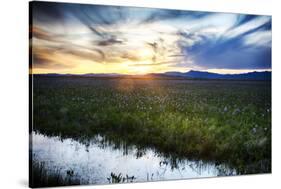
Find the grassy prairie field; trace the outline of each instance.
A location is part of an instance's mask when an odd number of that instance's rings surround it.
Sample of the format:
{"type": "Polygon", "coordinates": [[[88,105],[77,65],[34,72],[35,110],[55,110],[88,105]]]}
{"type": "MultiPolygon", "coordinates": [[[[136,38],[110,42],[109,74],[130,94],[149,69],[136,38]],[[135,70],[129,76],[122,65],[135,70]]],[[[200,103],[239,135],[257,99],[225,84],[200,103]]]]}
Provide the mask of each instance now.
{"type": "Polygon", "coordinates": [[[63,138],[72,138],[83,143],[89,138],[99,134],[116,143],[122,141],[130,145],[135,145],[140,148],[151,147],[164,154],[172,154],[181,157],[224,163],[236,170],[238,174],[265,173],[271,172],[271,81],[243,81],[209,80],[162,79],[98,78],[68,77],[42,77],[34,76],[33,81],[33,130],[49,136],[59,136],[63,138]]]}

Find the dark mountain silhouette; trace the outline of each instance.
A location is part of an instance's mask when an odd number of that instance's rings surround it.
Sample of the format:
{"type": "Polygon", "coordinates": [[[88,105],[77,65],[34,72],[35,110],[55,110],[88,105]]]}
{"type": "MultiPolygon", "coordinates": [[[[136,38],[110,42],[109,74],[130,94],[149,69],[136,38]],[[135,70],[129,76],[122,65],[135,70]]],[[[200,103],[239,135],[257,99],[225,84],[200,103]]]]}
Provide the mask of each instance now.
{"type": "Polygon", "coordinates": [[[122,76],[122,74],[112,73],[101,73],[99,74],[90,73],[86,74],[79,74],[80,76],[89,77],[115,77],[122,76]]]}
{"type": "Polygon", "coordinates": [[[192,71],[184,72],[174,72],[156,73],[152,73],[141,75],[129,75],[113,73],[106,73],[96,74],[92,73],[84,74],[58,74],[54,73],[46,74],[33,74],[36,76],[60,77],[62,76],[91,77],[109,77],[115,78],[113,77],[120,78],[118,77],[131,78],[152,78],[150,77],[159,78],[172,78],[177,79],[175,78],[188,79],[216,79],[237,80],[271,80],[271,72],[269,71],[257,72],[253,72],[238,74],[222,74],[207,72],[190,70],[192,71]]]}
{"type": "Polygon", "coordinates": [[[228,79],[247,80],[271,80],[271,72],[267,71],[259,72],[252,72],[240,74],[221,74],[208,72],[198,71],[191,70],[191,71],[183,73],[181,72],[166,72],[165,74],[169,76],[182,77],[186,77],[196,79],[228,79]]]}

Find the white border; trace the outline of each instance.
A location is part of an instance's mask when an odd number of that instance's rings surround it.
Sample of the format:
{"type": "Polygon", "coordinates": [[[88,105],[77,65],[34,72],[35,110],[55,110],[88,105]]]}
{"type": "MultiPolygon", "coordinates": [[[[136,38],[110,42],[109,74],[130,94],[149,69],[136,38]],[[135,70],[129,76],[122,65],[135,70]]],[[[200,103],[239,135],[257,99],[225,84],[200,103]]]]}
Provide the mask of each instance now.
{"type": "MultiPolygon", "coordinates": [[[[1,109],[0,126],[0,147],[1,151],[0,158],[0,188],[26,188],[28,179],[28,77],[28,0],[2,0],[0,10],[0,19],[1,27],[0,31],[1,59],[0,63],[1,67],[0,82],[0,105],[1,109]]],[[[273,14],[273,174],[216,178],[184,180],[146,183],[114,185],[92,186],[86,186],[83,188],[110,188],[114,189],[121,188],[167,188],[222,188],[226,189],[233,188],[274,188],[275,185],[280,185],[279,180],[281,167],[280,166],[280,142],[281,134],[279,114],[281,93],[279,80],[281,82],[280,37],[281,32],[279,22],[281,24],[278,1],[273,4],[271,0],[174,0],[170,1],[166,0],[157,1],[149,0],[138,0],[132,1],[126,0],[67,0],[67,2],[76,2],[94,4],[125,5],[130,6],[163,8],[193,10],[259,14],[269,15],[273,14]]]]}

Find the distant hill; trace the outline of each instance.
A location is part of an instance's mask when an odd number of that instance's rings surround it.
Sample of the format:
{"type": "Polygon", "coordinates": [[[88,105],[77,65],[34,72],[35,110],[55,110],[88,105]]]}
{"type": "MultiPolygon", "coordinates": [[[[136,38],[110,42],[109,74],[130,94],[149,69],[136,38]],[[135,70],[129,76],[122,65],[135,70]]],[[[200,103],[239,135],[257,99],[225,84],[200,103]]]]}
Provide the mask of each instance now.
{"type": "Polygon", "coordinates": [[[271,80],[271,73],[270,71],[258,72],[252,72],[240,74],[221,74],[208,72],[198,71],[190,70],[192,71],[184,72],[174,72],[156,73],[152,73],[141,75],[129,75],[112,73],[104,74],[106,73],[96,74],[92,73],[84,74],[58,74],[54,73],[46,74],[33,74],[36,76],[60,77],[62,76],[75,77],[89,77],[110,78],[161,78],[170,78],[177,79],[175,78],[186,79],[217,79],[238,80],[271,80]]]}
{"type": "Polygon", "coordinates": [[[97,74],[91,73],[87,73],[89,74],[79,74],[79,76],[90,77],[115,77],[122,76],[122,74],[110,73],[108,73],[104,74],[106,73],[97,74]]]}
{"type": "Polygon", "coordinates": [[[166,72],[165,74],[169,76],[180,77],[186,77],[196,79],[227,79],[246,80],[271,80],[271,72],[267,71],[261,72],[252,72],[240,74],[221,74],[208,72],[198,71],[191,70],[191,71],[183,73],[181,72],[166,72]]]}

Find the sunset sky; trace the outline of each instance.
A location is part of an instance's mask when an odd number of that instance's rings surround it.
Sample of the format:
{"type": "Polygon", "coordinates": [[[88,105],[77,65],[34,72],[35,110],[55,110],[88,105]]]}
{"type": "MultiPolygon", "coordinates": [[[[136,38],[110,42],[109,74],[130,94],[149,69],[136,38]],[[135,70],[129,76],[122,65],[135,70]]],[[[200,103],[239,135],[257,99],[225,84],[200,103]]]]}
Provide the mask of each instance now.
{"type": "Polygon", "coordinates": [[[271,16],[262,16],[235,14],[186,11],[161,9],[92,5],[58,3],[42,2],[32,2],[32,24],[31,28],[32,34],[32,73],[113,73],[134,74],[157,73],[171,71],[186,72],[190,70],[200,70],[221,73],[241,73],[255,71],[271,70],[271,16]]]}

